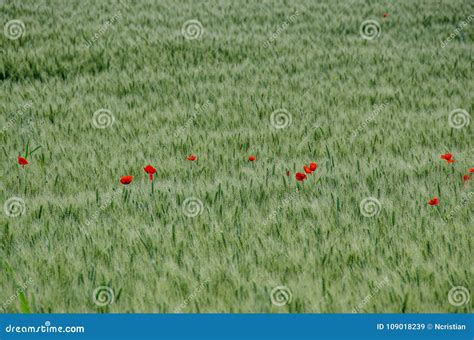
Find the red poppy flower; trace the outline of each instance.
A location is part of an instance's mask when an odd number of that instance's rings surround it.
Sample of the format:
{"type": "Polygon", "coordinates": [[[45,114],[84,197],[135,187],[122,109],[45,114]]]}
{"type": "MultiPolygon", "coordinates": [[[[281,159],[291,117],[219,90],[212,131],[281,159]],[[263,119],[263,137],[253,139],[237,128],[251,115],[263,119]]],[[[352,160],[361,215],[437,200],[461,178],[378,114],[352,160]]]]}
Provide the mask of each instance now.
{"type": "Polygon", "coordinates": [[[120,182],[125,185],[127,185],[131,183],[133,179],[133,176],[124,176],[120,178],[120,182]]]}
{"type": "Polygon", "coordinates": [[[310,163],[309,167],[311,171],[315,171],[317,168],[317,163],[310,163]]]}
{"type": "Polygon", "coordinates": [[[473,167],[469,169],[468,172],[470,173],[474,173],[474,167],[473,167]]]}
{"type": "Polygon", "coordinates": [[[250,156],[249,156],[248,160],[251,161],[255,161],[256,157],[252,155],[250,156]]]}
{"type": "Polygon", "coordinates": [[[196,156],[191,154],[191,156],[190,154],[187,158],[187,160],[192,161],[196,160],[198,158],[196,156]]]}
{"type": "Polygon", "coordinates": [[[438,205],[439,201],[438,197],[435,197],[429,201],[428,200],[428,204],[433,206],[438,205]]]}
{"type": "Polygon", "coordinates": [[[149,178],[151,182],[153,179],[153,174],[157,173],[156,172],[156,170],[153,166],[149,165],[146,165],[148,166],[144,167],[144,171],[148,174],[149,174],[149,178]]]}
{"type": "Polygon", "coordinates": [[[306,166],[304,166],[304,169],[305,173],[310,174],[312,174],[312,172],[310,168],[306,166]]]}
{"type": "Polygon", "coordinates": [[[440,158],[445,160],[449,163],[453,163],[455,161],[451,158],[454,156],[450,153],[446,153],[448,154],[442,154],[440,157],[440,158]]]}
{"type": "Polygon", "coordinates": [[[297,173],[296,173],[295,177],[297,181],[303,181],[308,177],[304,174],[299,172],[297,173]]]}
{"type": "Polygon", "coordinates": [[[385,18],[389,16],[389,14],[388,13],[384,13],[383,16],[385,18]]]}
{"type": "Polygon", "coordinates": [[[28,161],[24,158],[20,156],[18,156],[18,164],[22,166],[23,169],[24,167],[24,166],[28,164],[28,161]]]}
{"type": "Polygon", "coordinates": [[[471,177],[469,175],[465,174],[463,177],[463,179],[465,182],[469,181],[471,177]]]}

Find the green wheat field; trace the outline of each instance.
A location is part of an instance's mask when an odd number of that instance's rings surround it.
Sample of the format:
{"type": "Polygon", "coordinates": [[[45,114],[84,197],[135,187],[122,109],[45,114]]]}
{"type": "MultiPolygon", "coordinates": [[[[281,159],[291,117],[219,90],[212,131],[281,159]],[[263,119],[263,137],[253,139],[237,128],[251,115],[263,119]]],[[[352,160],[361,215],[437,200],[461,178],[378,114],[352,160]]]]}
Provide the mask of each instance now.
{"type": "Polygon", "coordinates": [[[234,1],[120,1],[4,0],[0,2],[1,151],[0,238],[0,311],[6,313],[138,313],[402,313],[435,312],[466,313],[473,312],[473,240],[474,174],[464,179],[474,165],[473,117],[474,3],[462,0],[234,1]],[[313,161],[318,168],[302,182],[294,177],[313,161]],[[143,168],[149,164],[157,169],[151,182],[143,168]],[[121,176],[134,176],[130,185],[120,183],[121,176]],[[439,157],[447,152],[453,155],[450,163],[439,157]],[[17,156],[27,159],[28,165],[19,165],[17,156]],[[439,205],[427,204],[437,196],[439,205]]]}

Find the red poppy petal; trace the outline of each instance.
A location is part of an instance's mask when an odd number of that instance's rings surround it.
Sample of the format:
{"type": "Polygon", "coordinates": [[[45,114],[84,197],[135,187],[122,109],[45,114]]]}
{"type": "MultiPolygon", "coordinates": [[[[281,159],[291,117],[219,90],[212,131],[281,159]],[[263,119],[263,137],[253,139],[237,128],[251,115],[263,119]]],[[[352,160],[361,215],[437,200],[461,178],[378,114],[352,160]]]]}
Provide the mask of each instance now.
{"type": "Polygon", "coordinates": [[[302,181],[308,177],[305,174],[301,173],[300,174],[299,172],[295,174],[295,176],[296,180],[301,181],[302,181]]]}
{"type": "Polygon", "coordinates": [[[24,158],[20,156],[18,156],[18,164],[23,165],[27,165],[28,163],[28,161],[24,158]]]}
{"type": "Polygon", "coordinates": [[[448,154],[443,154],[439,157],[442,159],[449,161],[451,158],[452,160],[453,155],[450,153],[446,153],[448,154]]]}
{"type": "Polygon", "coordinates": [[[133,179],[133,176],[124,176],[120,178],[120,182],[125,185],[127,185],[131,183],[133,179]]]}

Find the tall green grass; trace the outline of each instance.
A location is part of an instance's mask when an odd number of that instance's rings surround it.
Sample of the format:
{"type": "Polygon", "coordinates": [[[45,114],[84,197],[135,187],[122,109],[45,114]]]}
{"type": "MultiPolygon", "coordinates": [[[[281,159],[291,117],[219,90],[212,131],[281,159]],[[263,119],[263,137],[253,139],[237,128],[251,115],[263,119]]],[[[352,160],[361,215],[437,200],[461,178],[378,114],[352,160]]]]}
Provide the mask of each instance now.
{"type": "Polygon", "coordinates": [[[345,2],[283,1],[156,2],[94,1],[3,1],[0,13],[2,25],[16,18],[25,24],[25,35],[16,40],[0,37],[0,95],[3,129],[1,136],[1,203],[17,196],[25,202],[24,214],[13,218],[0,213],[0,307],[6,312],[292,312],[422,312],[472,312],[472,301],[457,307],[449,302],[448,294],[454,285],[472,289],[472,200],[462,203],[473,189],[472,182],[465,185],[460,177],[473,165],[473,122],[457,130],[449,125],[449,112],[459,108],[474,113],[472,70],[472,22],[442,49],[442,43],[472,12],[473,6],[466,1],[349,1],[345,2]],[[370,41],[362,38],[358,29],[364,20],[377,20],[381,27],[380,37],[370,41]],[[202,35],[193,41],[183,38],[182,25],[193,18],[202,23],[202,35]],[[112,125],[101,130],[91,123],[95,111],[108,109],[115,119],[112,125]],[[360,213],[361,200],[371,196],[380,202],[379,212],[371,218],[360,213]],[[270,124],[271,113],[283,109],[291,116],[291,124],[279,130],[270,124]],[[292,299],[280,307],[271,302],[273,288],[286,286],[292,299]],[[319,168],[302,183],[295,181],[294,174],[313,160],[319,168]],[[142,168],[148,163],[157,168],[152,187],[142,168]],[[183,202],[195,197],[197,212],[184,213],[183,202]],[[16,162],[17,154],[28,155],[29,164],[23,170],[16,162]],[[121,175],[134,175],[133,183],[125,187],[118,182],[121,175]],[[438,155],[453,152],[456,162],[448,165],[438,155]],[[442,218],[461,204],[454,217],[446,222],[442,218]],[[441,198],[438,207],[426,205],[433,196],[441,198]],[[17,295],[18,286],[31,277],[31,283],[17,295]],[[198,155],[195,162],[186,161],[188,154],[198,155]],[[256,155],[256,161],[248,162],[248,155],[256,155]]]}

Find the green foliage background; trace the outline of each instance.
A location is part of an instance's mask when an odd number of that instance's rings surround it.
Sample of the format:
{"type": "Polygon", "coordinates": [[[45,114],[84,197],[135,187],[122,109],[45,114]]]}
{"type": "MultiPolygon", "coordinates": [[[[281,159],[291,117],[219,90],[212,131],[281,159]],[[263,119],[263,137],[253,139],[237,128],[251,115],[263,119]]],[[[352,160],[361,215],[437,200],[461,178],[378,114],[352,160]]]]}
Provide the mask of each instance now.
{"type": "Polygon", "coordinates": [[[26,211],[18,218],[0,214],[0,300],[5,312],[173,312],[186,301],[180,312],[316,312],[462,312],[472,311],[472,300],[459,308],[448,303],[448,293],[454,285],[472,289],[472,216],[474,200],[466,200],[474,184],[464,185],[461,176],[474,165],[473,122],[458,130],[449,126],[449,112],[458,108],[474,113],[472,21],[442,49],[441,45],[474,10],[470,1],[213,1],[50,1],[2,1],[0,15],[2,25],[15,18],[25,24],[25,35],[16,41],[0,36],[1,122],[4,127],[1,136],[1,203],[14,196],[24,199],[26,211]],[[181,26],[189,19],[200,20],[204,31],[197,40],[184,39],[181,26]],[[380,37],[370,41],[362,38],[359,29],[363,21],[372,19],[380,23],[380,37]],[[93,113],[105,107],[116,119],[111,127],[99,129],[92,124],[93,113]],[[92,292],[101,285],[113,289],[114,302],[106,306],[95,305],[92,292]],[[290,289],[292,300],[281,308],[271,303],[270,293],[278,285],[290,289]],[[366,196],[378,199],[381,209],[375,217],[362,216],[359,205],[366,196]],[[290,126],[276,130],[270,122],[271,113],[284,108],[292,117],[290,126]],[[201,200],[203,209],[197,217],[183,214],[183,201],[191,196],[201,200]],[[294,173],[313,160],[319,169],[303,183],[296,183],[294,173]],[[152,187],[142,168],[149,163],[158,168],[152,187]],[[134,182],[125,188],[118,181],[122,175],[134,175],[134,182]],[[23,169],[16,162],[17,154],[27,155],[30,164],[23,169]],[[438,155],[453,152],[456,163],[446,164],[438,155]],[[425,202],[438,195],[441,203],[435,208],[425,202]],[[199,157],[194,163],[184,159],[192,153],[199,157]],[[16,290],[26,281],[32,282],[19,294],[16,290]],[[446,223],[442,218],[460,206],[446,223]],[[247,162],[250,153],[256,156],[256,162],[247,162]],[[97,41],[85,46],[100,31],[97,41]],[[385,278],[389,282],[376,289],[385,278]]]}

